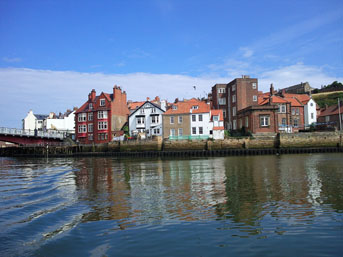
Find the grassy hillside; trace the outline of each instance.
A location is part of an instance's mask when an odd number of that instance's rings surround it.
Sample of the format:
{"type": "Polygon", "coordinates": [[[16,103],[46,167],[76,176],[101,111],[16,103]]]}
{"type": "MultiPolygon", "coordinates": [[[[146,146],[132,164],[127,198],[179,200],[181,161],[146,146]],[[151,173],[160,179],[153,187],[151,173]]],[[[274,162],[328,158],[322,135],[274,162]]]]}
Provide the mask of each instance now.
{"type": "Polygon", "coordinates": [[[334,92],[329,92],[314,94],[312,94],[312,97],[314,100],[321,108],[325,107],[325,103],[326,104],[329,106],[337,104],[338,101],[337,100],[339,97],[342,101],[343,99],[343,91],[338,91],[334,92]]]}

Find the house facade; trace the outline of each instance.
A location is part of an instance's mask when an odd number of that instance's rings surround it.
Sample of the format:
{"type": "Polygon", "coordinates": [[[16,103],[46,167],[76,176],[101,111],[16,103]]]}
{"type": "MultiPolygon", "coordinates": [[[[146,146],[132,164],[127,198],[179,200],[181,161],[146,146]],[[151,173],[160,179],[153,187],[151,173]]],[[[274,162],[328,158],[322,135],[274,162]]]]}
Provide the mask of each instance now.
{"type": "Polygon", "coordinates": [[[325,125],[331,127],[333,127],[338,130],[343,130],[343,102],[341,101],[340,103],[332,106],[327,107],[321,110],[321,112],[317,120],[318,125],[325,125]]]}
{"type": "Polygon", "coordinates": [[[162,119],[162,114],[165,112],[160,106],[149,101],[147,101],[141,105],[134,110],[129,116],[129,132],[131,136],[137,135],[139,133],[145,133],[147,137],[154,136],[162,136],[163,132],[162,119]]]}
{"type": "Polygon", "coordinates": [[[126,101],[126,91],[122,92],[121,88],[115,85],[112,94],[102,93],[96,97],[96,92],[94,88],[88,96],[88,100],[75,112],[75,118],[76,140],[82,144],[103,143],[110,142],[114,137],[122,135],[123,133],[122,129],[127,120],[129,113],[126,101]]]}
{"type": "Polygon", "coordinates": [[[224,119],[223,110],[221,109],[216,109],[218,110],[213,109],[211,110],[210,129],[210,138],[217,139],[224,139],[225,135],[224,134],[224,119]]]}
{"type": "Polygon", "coordinates": [[[48,115],[37,114],[33,114],[33,112],[34,111],[30,110],[27,115],[22,121],[22,126],[24,130],[43,130],[44,128],[44,124],[43,124],[45,119],[48,118],[48,115]]]}
{"type": "Polygon", "coordinates": [[[205,102],[198,100],[193,98],[193,99],[181,101],[173,104],[163,115],[163,138],[175,139],[196,138],[208,138],[210,135],[210,105],[205,102]]]}
{"type": "Polygon", "coordinates": [[[227,108],[228,106],[227,115],[227,129],[232,130],[238,130],[238,115],[237,117],[238,112],[250,106],[258,105],[258,80],[255,78],[251,78],[245,75],[241,78],[237,78],[229,83],[228,83],[226,92],[227,96],[227,108]]]}
{"type": "Polygon", "coordinates": [[[52,113],[44,120],[43,125],[45,130],[56,130],[73,134],[75,133],[75,114],[76,110],[67,110],[67,112],[63,114],[57,116],[53,113],[52,113]]]}
{"type": "Polygon", "coordinates": [[[228,108],[227,101],[227,84],[216,84],[212,87],[211,94],[211,109],[218,109],[222,110],[223,114],[224,122],[225,125],[228,122],[227,117],[227,112],[228,108]]]}

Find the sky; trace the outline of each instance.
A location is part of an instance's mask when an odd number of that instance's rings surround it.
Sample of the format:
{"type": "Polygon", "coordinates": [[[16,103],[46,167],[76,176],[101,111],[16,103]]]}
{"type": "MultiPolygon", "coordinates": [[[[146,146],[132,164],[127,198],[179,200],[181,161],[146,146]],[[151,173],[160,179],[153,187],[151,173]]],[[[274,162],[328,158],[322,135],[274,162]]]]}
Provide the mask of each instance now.
{"type": "Polygon", "coordinates": [[[312,87],[318,88],[336,81],[343,82],[343,0],[286,0],[248,0],[115,0],[109,1],[31,0],[0,0],[0,88],[1,92],[0,111],[0,127],[21,128],[23,119],[31,109],[36,114],[60,113],[75,107],[80,107],[87,99],[89,92],[94,88],[98,95],[102,92],[111,93],[114,85],[120,86],[131,100],[143,100],[157,96],[172,102],[177,98],[205,97],[215,83],[227,83],[245,74],[258,79],[259,90],[268,91],[271,83],[277,89],[308,81],[312,87]]]}

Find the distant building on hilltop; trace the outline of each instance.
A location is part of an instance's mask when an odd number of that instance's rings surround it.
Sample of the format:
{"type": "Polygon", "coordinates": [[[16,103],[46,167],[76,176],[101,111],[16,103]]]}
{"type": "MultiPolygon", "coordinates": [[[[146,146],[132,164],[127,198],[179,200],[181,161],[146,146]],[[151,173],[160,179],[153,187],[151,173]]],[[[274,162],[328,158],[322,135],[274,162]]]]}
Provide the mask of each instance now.
{"type": "Polygon", "coordinates": [[[296,94],[310,94],[312,90],[314,90],[315,89],[311,87],[308,82],[301,82],[300,84],[294,85],[283,89],[281,89],[285,91],[285,93],[296,94]]]}

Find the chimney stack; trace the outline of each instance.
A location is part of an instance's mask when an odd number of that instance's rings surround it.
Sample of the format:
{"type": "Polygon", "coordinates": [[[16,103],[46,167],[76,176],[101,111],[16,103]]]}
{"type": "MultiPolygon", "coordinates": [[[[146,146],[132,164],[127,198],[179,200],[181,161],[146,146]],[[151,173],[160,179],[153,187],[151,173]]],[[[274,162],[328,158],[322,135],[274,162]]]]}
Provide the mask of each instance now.
{"type": "Polygon", "coordinates": [[[91,93],[89,95],[89,101],[92,102],[94,101],[96,97],[96,93],[95,89],[92,89],[91,93]]]}
{"type": "Polygon", "coordinates": [[[270,95],[271,97],[274,93],[274,90],[273,83],[271,83],[270,88],[270,95]]]}

